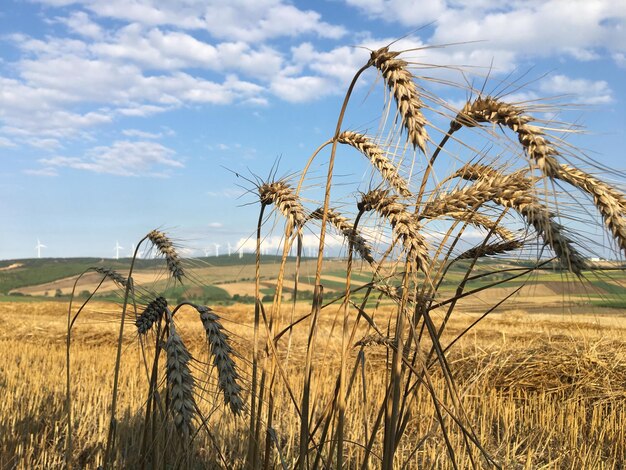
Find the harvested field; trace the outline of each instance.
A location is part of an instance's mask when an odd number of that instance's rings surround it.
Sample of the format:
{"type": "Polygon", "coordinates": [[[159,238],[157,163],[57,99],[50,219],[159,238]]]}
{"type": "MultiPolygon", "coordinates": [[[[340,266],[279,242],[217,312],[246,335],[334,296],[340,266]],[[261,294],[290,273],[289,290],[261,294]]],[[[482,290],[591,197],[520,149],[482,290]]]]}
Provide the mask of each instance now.
{"type": "MultiPolygon", "coordinates": [[[[626,462],[626,452],[623,422],[626,418],[626,341],[626,315],[601,314],[585,315],[551,314],[531,315],[518,310],[505,310],[477,326],[449,352],[450,367],[455,375],[463,404],[477,435],[506,468],[621,468],[626,462]]],[[[63,361],[65,335],[65,304],[51,302],[31,304],[3,304],[3,327],[0,333],[0,352],[4,358],[0,376],[4,397],[0,410],[0,467],[20,469],[55,468],[63,463],[64,422],[63,361]]],[[[111,386],[118,306],[110,304],[95,304],[79,323],[74,335],[73,386],[76,419],[76,462],[83,468],[95,468],[101,461],[106,432],[106,405],[111,386]]],[[[125,392],[120,397],[121,417],[120,440],[128,450],[137,445],[138,417],[143,405],[145,374],[141,362],[136,332],[130,327],[126,336],[122,375],[125,392]]],[[[237,350],[244,354],[251,343],[253,328],[249,307],[235,306],[220,312],[233,336],[237,350]]],[[[235,443],[245,426],[245,420],[224,418],[211,420],[210,429],[219,429],[219,443],[234,456],[243,449],[235,443]]],[[[362,386],[376,397],[379,377],[376,371],[386,352],[380,345],[366,348],[366,382],[355,386],[354,397],[361,396],[362,386]]],[[[297,384],[306,350],[302,347],[304,329],[295,331],[290,380],[297,384]]],[[[413,460],[415,464],[436,461],[444,443],[431,434],[413,460]]],[[[201,345],[201,335],[192,317],[181,317],[179,326],[189,347],[195,352],[201,345]]],[[[460,309],[449,325],[445,338],[451,338],[477,317],[460,309]]],[[[294,438],[296,422],[284,413],[275,425],[279,436],[287,442],[294,438]]],[[[415,416],[430,414],[432,404],[425,398],[413,404],[415,416]]],[[[325,365],[333,362],[340,343],[329,343],[327,351],[319,358],[325,365]]],[[[329,310],[320,321],[321,335],[331,332],[334,314],[329,310]]],[[[316,374],[316,385],[324,395],[331,393],[333,383],[316,374]]],[[[352,415],[359,416],[371,402],[350,401],[348,405],[352,415]]],[[[249,367],[239,360],[246,394],[249,387],[249,367]]],[[[432,423],[418,420],[412,433],[427,432],[432,423]]],[[[277,397],[277,405],[286,410],[292,408],[286,397],[277,397]]],[[[121,450],[120,458],[130,467],[134,455],[121,450]]],[[[359,427],[357,419],[350,425],[352,439],[358,439],[359,427]]],[[[443,388],[442,379],[435,372],[432,379],[443,388]]],[[[218,408],[223,406],[215,396],[209,400],[218,408]]],[[[400,447],[402,452],[409,452],[410,447],[400,447]]]]}

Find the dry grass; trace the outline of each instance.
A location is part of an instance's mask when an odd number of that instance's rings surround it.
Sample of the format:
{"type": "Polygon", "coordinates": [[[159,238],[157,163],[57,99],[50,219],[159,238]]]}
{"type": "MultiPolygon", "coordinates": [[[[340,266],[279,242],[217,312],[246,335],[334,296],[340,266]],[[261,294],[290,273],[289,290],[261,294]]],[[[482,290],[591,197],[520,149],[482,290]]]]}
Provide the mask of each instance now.
{"type": "MultiPolygon", "coordinates": [[[[476,434],[497,457],[504,468],[554,468],[619,469],[626,464],[626,438],[622,424],[626,419],[626,397],[623,385],[626,380],[626,318],[622,313],[593,315],[559,313],[557,308],[553,314],[530,315],[516,310],[504,311],[478,326],[451,350],[450,359],[465,410],[471,417],[476,434]]],[[[0,403],[0,468],[33,469],[59,468],[63,465],[65,432],[63,366],[64,306],[58,303],[3,304],[4,332],[0,338],[0,352],[3,358],[0,376],[4,399],[0,403]]],[[[82,468],[94,468],[101,463],[108,419],[107,407],[112,383],[116,335],[115,306],[101,304],[78,326],[71,364],[74,370],[75,462],[82,468]]],[[[115,467],[136,468],[142,421],[141,411],[148,389],[136,335],[129,329],[125,344],[128,351],[121,375],[119,448],[115,467]]],[[[348,404],[347,441],[355,443],[346,447],[349,460],[355,465],[363,458],[364,417],[371,417],[384,391],[384,377],[378,372],[386,356],[385,346],[369,345],[363,351],[363,364],[353,383],[348,404]]],[[[398,452],[409,460],[408,468],[449,468],[443,443],[433,419],[433,403],[426,394],[419,394],[414,403],[409,437],[401,445],[398,452]],[[424,436],[426,440],[412,457],[407,457],[424,436]]],[[[233,462],[242,464],[246,451],[239,441],[246,430],[245,418],[230,418],[228,413],[212,413],[210,423],[222,450],[233,462]]],[[[286,461],[293,463],[296,457],[298,426],[289,397],[282,394],[275,396],[276,408],[281,410],[273,426],[286,461]]],[[[234,306],[221,313],[229,326],[239,334],[239,348],[251,338],[250,307],[234,306]]],[[[197,354],[202,342],[202,327],[191,315],[179,317],[179,328],[190,340],[189,349],[197,354]]],[[[220,466],[211,443],[201,438],[193,450],[197,468],[202,468],[201,460],[220,466]]],[[[294,342],[299,345],[287,370],[294,387],[301,381],[303,352],[301,332],[294,342]]],[[[451,338],[477,317],[460,311],[450,323],[447,332],[451,338]]],[[[321,375],[314,386],[326,400],[332,396],[335,384],[331,377],[321,375]]],[[[336,340],[322,358],[330,369],[340,346],[336,340]]],[[[224,401],[213,395],[211,404],[205,401],[200,406],[220,410],[224,401]]],[[[444,393],[445,384],[439,374],[432,375],[437,389],[444,393]]],[[[320,326],[322,334],[332,330],[332,318],[328,317],[320,326]]],[[[460,455],[464,444],[458,433],[452,436],[460,455]]],[[[359,349],[352,348],[350,357],[356,361],[359,349]]],[[[246,364],[241,362],[244,377],[249,375],[246,364]]],[[[380,464],[373,460],[372,469],[380,464]]]]}

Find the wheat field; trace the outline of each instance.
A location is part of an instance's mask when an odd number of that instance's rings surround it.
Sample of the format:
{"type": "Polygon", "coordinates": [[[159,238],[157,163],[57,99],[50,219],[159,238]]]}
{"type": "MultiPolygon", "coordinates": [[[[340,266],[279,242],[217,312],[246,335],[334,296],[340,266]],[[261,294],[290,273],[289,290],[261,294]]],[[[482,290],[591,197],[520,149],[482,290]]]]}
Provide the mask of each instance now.
{"type": "MultiPolygon", "coordinates": [[[[507,310],[478,325],[457,345],[450,357],[463,404],[480,439],[505,468],[593,468],[619,469],[626,465],[626,438],[623,424],[626,420],[626,343],[626,318],[621,311],[593,315],[561,313],[530,314],[517,310],[507,310]]],[[[0,411],[0,468],[63,468],[65,435],[65,388],[64,379],[65,307],[61,302],[3,304],[3,325],[0,349],[3,358],[0,379],[3,395],[0,411]]],[[[79,469],[101,466],[107,432],[108,412],[116,338],[116,305],[97,304],[88,321],[78,326],[72,362],[74,372],[75,462],[79,469]]],[[[137,451],[140,442],[143,407],[147,389],[137,335],[130,331],[124,343],[128,353],[123,364],[120,409],[122,418],[115,468],[140,468],[137,451]]],[[[374,405],[384,391],[384,378],[377,372],[385,357],[385,347],[374,344],[368,346],[365,362],[351,388],[348,458],[355,469],[363,458],[365,431],[362,417],[375,411],[374,405]]],[[[448,468],[445,446],[432,419],[432,402],[424,392],[414,400],[410,435],[397,451],[407,460],[406,468],[448,468]]],[[[210,400],[216,409],[210,418],[220,450],[233,466],[243,465],[246,450],[240,439],[247,432],[244,417],[230,418],[218,396],[210,400]]],[[[297,457],[298,421],[294,418],[288,397],[276,396],[275,408],[282,411],[275,426],[287,466],[292,467],[297,457]]],[[[235,343],[246,344],[252,335],[252,306],[231,306],[222,313],[230,329],[239,332],[235,343]]],[[[217,460],[211,443],[204,439],[193,448],[192,468],[219,468],[224,465],[217,460]]],[[[192,352],[201,348],[202,331],[191,319],[181,319],[179,328],[198,341],[189,345],[192,352]]],[[[450,323],[449,335],[453,335],[477,317],[475,313],[462,313],[450,323]]],[[[303,353],[299,351],[287,371],[293,384],[301,381],[303,353]]],[[[332,397],[335,385],[331,376],[316,383],[321,397],[332,397]]],[[[329,368],[336,366],[340,344],[334,344],[323,359],[329,368]]],[[[450,437],[458,454],[463,455],[462,435],[454,434],[450,437]]],[[[435,387],[444,394],[443,378],[434,373],[435,387]]],[[[249,377],[249,368],[241,361],[242,376],[249,377]]],[[[469,463],[460,459],[459,468],[467,468],[469,463]]],[[[321,328],[328,331],[332,326],[325,321],[321,328]]],[[[373,459],[370,467],[377,468],[380,463],[373,459]]],[[[281,467],[280,461],[272,461],[272,467],[281,467]]],[[[294,338],[301,345],[303,338],[294,338]]]]}
{"type": "MultiPolygon", "coordinates": [[[[626,247],[626,197],[622,188],[623,174],[593,161],[566,141],[573,126],[545,118],[558,111],[540,102],[507,102],[507,93],[486,95],[487,75],[481,88],[423,74],[425,68],[402,58],[413,51],[394,51],[382,46],[355,74],[335,119],[336,129],[291,177],[278,177],[278,167],[266,177],[235,174],[259,212],[250,229],[256,246],[250,289],[254,305],[219,307],[183,298],[169,299],[163,287],[208,285],[169,233],[154,229],[139,239],[127,273],[95,265],[74,279],[70,304],[6,304],[2,346],[6,364],[1,380],[9,398],[2,403],[2,465],[11,468],[243,468],[247,469],[440,468],[623,468],[625,464],[624,413],[626,383],[623,264],[626,247]],[[358,98],[371,99],[369,78],[383,90],[383,108],[372,131],[345,129],[345,123],[359,119],[358,98]],[[140,248],[160,257],[166,284],[143,282],[134,269],[140,248]],[[262,241],[273,234],[283,240],[270,279],[263,258],[262,241]],[[331,235],[343,241],[344,253],[329,273],[325,246],[331,235]],[[443,86],[466,93],[465,103],[458,108],[439,97],[443,86]],[[351,184],[335,171],[336,160],[348,157],[355,161],[351,184]],[[312,233],[319,246],[303,272],[303,239],[312,233]],[[98,292],[105,282],[113,283],[119,303],[98,303],[98,292]],[[562,288],[549,303],[534,294],[556,283],[562,288]],[[88,297],[76,295],[88,279],[88,297]],[[597,252],[612,261],[596,264],[597,252]]],[[[498,83],[495,89],[511,89],[515,83],[498,83]]]]}

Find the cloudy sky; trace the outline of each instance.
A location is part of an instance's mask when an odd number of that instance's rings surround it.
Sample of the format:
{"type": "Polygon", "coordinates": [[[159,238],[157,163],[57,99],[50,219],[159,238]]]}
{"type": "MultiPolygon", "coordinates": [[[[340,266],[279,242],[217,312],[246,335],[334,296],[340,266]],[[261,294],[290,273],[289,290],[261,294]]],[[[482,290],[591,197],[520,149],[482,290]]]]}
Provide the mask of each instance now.
{"type": "MultiPolygon", "coordinates": [[[[409,50],[408,58],[417,63],[456,66],[441,72],[440,78],[479,85],[488,72],[492,90],[527,100],[551,96],[571,105],[559,116],[586,128],[586,134],[571,136],[571,142],[610,168],[624,169],[626,140],[626,0],[515,0],[504,3],[496,0],[320,0],[315,2],[272,0],[3,0],[0,6],[0,160],[0,259],[33,257],[38,239],[46,245],[43,256],[114,256],[118,240],[125,255],[137,239],[156,226],[170,231],[196,254],[217,244],[234,246],[254,231],[256,209],[245,190],[252,185],[235,174],[267,176],[276,165],[278,177],[297,173],[313,150],[332,134],[345,87],[356,70],[368,60],[368,51],[405,36],[395,47],[409,50]],[[445,48],[425,47],[448,44],[445,48]]],[[[365,76],[347,126],[375,134],[385,92],[372,72],[365,76]]],[[[431,83],[431,90],[451,104],[461,105],[468,92],[431,83]]],[[[359,181],[363,172],[344,160],[337,169],[347,182],[359,181]]],[[[436,76],[436,69],[423,67],[424,75],[436,76]]]]}

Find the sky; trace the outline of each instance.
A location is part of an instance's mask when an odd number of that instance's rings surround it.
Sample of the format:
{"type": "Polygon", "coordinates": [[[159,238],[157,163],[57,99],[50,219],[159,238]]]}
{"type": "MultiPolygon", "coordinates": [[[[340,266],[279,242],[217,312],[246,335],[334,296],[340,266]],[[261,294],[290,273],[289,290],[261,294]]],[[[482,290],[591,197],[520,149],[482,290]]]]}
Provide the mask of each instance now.
{"type": "MultiPolygon", "coordinates": [[[[528,100],[552,96],[569,105],[558,117],[586,128],[567,140],[607,167],[624,171],[626,140],[626,0],[415,0],[322,0],[316,1],[254,0],[2,0],[0,12],[0,259],[35,258],[39,239],[44,257],[115,256],[118,242],[124,257],[144,234],[156,227],[169,232],[191,256],[221,253],[240,246],[254,233],[258,211],[249,179],[297,175],[318,145],[332,136],[345,90],[356,70],[368,61],[369,51],[400,39],[391,48],[410,49],[406,58],[416,63],[455,67],[451,69],[417,68],[426,76],[478,85],[489,75],[488,86],[512,98],[528,100]]],[[[345,123],[351,129],[376,133],[385,93],[373,70],[360,81],[345,123]]],[[[338,187],[363,180],[364,171],[354,156],[337,160],[338,187]]],[[[462,106],[468,91],[430,81],[425,86],[453,106],[462,106]]],[[[276,249],[270,237],[266,249],[276,249]]]]}

